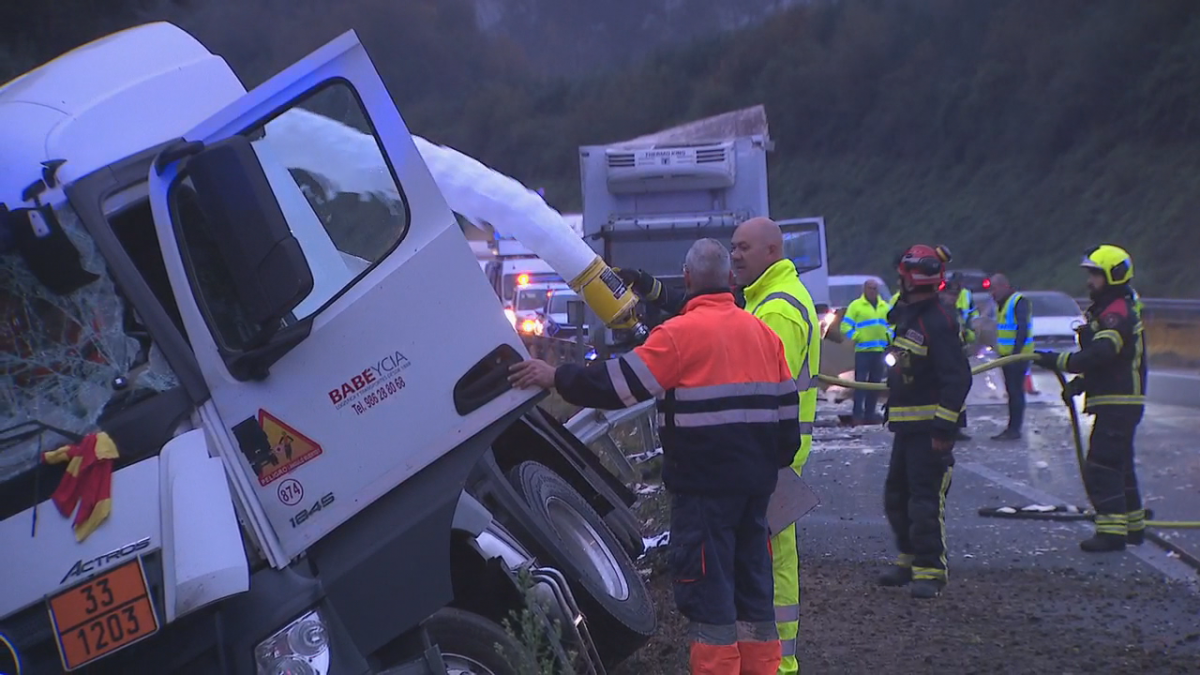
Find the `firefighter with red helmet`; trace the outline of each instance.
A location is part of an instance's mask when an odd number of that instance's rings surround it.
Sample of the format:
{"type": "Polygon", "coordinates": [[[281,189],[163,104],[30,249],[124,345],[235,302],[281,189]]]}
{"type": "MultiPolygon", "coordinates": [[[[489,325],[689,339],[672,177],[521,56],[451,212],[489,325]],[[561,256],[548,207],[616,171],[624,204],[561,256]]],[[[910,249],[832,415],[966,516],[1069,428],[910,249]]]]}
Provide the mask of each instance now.
{"type": "Polygon", "coordinates": [[[951,253],[943,246],[914,245],[903,253],[896,264],[900,282],[900,300],[888,315],[889,322],[895,326],[895,337],[884,358],[888,368],[887,424],[895,437],[884,492],[885,511],[895,536],[900,555],[896,565],[879,578],[884,586],[910,586],[914,598],[933,598],[939,595],[947,581],[944,508],[954,463],[953,449],[958,432],[958,422],[972,383],[971,369],[962,347],[958,317],[939,301],[938,292],[951,253]]]}

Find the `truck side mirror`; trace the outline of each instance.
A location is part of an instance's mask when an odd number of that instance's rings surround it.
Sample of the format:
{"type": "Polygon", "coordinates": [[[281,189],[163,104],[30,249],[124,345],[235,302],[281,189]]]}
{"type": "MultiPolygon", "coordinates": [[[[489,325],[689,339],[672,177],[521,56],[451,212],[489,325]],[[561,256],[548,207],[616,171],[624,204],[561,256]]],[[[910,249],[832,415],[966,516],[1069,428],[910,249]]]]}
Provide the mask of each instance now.
{"type": "Polygon", "coordinates": [[[247,319],[261,330],[254,341],[259,346],[271,339],[281,326],[283,320],[314,289],[314,278],[299,242],[293,234],[249,139],[239,135],[214,143],[188,159],[186,170],[194,188],[196,199],[219,250],[233,278],[238,298],[244,305],[247,319]]]}

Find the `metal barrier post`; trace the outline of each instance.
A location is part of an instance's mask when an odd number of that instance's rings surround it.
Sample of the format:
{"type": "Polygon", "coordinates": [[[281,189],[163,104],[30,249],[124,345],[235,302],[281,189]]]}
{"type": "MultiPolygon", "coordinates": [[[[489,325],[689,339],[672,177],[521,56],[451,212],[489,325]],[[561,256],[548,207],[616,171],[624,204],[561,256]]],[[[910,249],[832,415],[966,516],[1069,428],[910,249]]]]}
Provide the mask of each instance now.
{"type": "Polygon", "coordinates": [[[568,321],[575,329],[575,362],[582,364],[586,353],[584,340],[586,320],[586,305],[582,300],[576,299],[568,301],[567,306],[568,321]]]}

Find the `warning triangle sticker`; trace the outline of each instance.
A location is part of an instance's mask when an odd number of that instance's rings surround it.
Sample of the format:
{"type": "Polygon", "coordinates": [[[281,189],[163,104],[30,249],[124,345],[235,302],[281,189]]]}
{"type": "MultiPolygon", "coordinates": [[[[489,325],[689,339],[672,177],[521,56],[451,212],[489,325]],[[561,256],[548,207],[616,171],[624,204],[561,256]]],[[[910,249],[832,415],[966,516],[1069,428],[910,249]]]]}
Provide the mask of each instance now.
{"type": "Polygon", "coordinates": [[[321,455],[323,451],[319,444],[261,408],[258,414],[258,423],[266,437],[269,453],[257,474],[261,486],[265,486],[302,465],[321,455]]]}

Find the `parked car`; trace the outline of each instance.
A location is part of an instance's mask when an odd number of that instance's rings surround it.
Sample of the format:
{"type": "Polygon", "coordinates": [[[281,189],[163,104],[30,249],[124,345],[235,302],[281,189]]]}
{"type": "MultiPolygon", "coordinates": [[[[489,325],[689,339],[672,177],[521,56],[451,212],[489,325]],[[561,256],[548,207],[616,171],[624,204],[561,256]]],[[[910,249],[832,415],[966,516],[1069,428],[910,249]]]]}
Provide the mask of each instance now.
{"type": "Polygon", "coordinates": [[[862,295],[863,284],[868,280],[873,279],[879,286],[880,297],[889,302],[893,292],[881,277],[870,275],[835,275],[829,277],[830,311],[845,308],[854,300],[862,295]]]}
{"type": "MultiPolygon", "coordinates": [[[[544,311],[543,318],[546,328],[546,332],[549,336],[565,339],[575,339],[576,328],[571,322],[568,309],[570,301],[582,299],[576,292],[568,287],[551,290],[544,311]]],[[[588,334],[586,324],[583,328],[585,340],[588,334]]]]}
{"type": "Polygon", "coordinates": [[[964,288],[973,293],[987,292],[990,288],[990,275],[985,271],[978,269],[956,269],[952,270],[947,270],[947,276],[959,279],[962,283],[964,288]]]}
{"type": "Polygon", "coordinates": [[[1076,300],[1066,293],[1055,291],[1021,291],[1031,304],[1032,320],[1031,330],[1037,349],[1071,349],[1077,345],[1076,329],[1087,321],[1076,300]]]}
{"type": "Polygon", "coordinates": [[[546,327],[544,317],[549,299],[552,293],[558,290],[570,288],[565,284],[559,283],[534,283],[519,287],[515,292],[513,312],[515,316],[514,324],[520,332],[533,335],[543,335],[546,327]]]}

